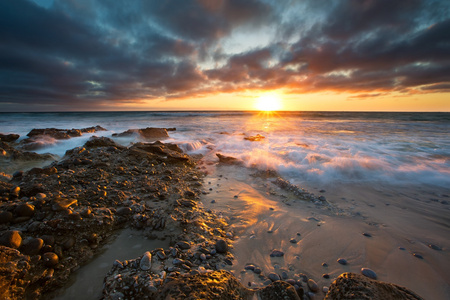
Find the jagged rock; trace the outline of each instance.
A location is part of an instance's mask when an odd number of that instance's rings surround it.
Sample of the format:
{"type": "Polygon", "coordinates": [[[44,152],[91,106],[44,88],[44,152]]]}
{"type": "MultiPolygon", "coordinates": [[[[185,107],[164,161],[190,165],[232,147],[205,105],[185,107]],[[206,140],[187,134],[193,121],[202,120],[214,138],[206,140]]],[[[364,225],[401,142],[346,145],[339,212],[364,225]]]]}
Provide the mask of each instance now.
{"type": "Polygon", "coordinates": [[[28,256],[23,255],[17,250],[2,246],[0,246],[0,299],[25,299],[25,291],[24,287],[27,283],[22,280],[23,276],[27,273],[30,268],[29,260],[28,256]]]}
{"type": "Polygon", "coordinates": [[[260,141],[265,138],[265,137],[259,134],[258,134],[255,136],[244,137],[244,140],[255,141],[260,141]]]}
{"type": "Polygon", "coordinates": [[[124,132],[117,134],[113,134],[114,137],[124,137],[136,135],[140,136],[145,139],[166,138],[170,137],[169,136],[166,128],[160,128],[146,127],[148,128],[140,129],[130,129],[124,132]]]}
{"type": "Polygon", "coordinates": [[[232,165],[241,165],[243,162],[240,160],[236,158],[228,156],[223,155],[219,153],[216,153],[216,155],[219,159],[219,163],[223,164],[232,165]]]}
{"type": "Polygon", "coordinates": [[[333,300],[346,299],[358,299],[377,300],[394,299],[417,300],[422,300],[422,298],[413,292],[404,287],[397,285],[374,280],[359,274],[351,273],[342,273],[331,285],[325,299],[333,300]]]}
{"type": "Polygon", "coordinates": [[[116,143],[111,139],[106,137],[101,137],[93,136],[85,143],[84,147],[87,148],[107,147],[115,147],[119,149],[124,149],[125,147],[120,145],[116,143]]]}

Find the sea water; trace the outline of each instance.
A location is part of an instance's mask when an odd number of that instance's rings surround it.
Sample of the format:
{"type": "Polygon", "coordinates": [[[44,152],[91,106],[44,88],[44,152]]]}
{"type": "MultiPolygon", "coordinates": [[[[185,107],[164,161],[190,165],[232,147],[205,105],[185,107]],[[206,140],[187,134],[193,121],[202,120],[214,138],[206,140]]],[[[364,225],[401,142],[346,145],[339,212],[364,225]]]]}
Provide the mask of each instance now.
{"type": "MultiPolygon", "coordinates": [[[[113,133],[119,133],[132,128],[161,127],[175,127],[176,131],[170,132],[170,138],[165,141],[176,143],[189,154],[204,154],[206,160],[217,161],[216,152],[243,160],[247,166],[278,171],[284,178],[294,183],[378,182],[417,184],[431,184],[450,188],[450,113],[406,113],[358,112],[281,112],[275,113],[253,112],[64,112],[62,113],[0,113],[0,133],[20,133],[22,139],[26,138],[26,134],[34,128],[57,128],[62,129],[83,128],[98,125],[104,127],[107,131],[88,134],[68,140],[46,140],[46,147],[35,151],[39,153],[51,153],[62,157],[66,150],[82,145],[93,135],[111,137],[113,133]],[[259,141],[251,141],[244,138],[258,135],[265,137],[259,141]]],[[[134,138],[116,138],[117,142],[126,145],[141,140],[134,138]]]]}

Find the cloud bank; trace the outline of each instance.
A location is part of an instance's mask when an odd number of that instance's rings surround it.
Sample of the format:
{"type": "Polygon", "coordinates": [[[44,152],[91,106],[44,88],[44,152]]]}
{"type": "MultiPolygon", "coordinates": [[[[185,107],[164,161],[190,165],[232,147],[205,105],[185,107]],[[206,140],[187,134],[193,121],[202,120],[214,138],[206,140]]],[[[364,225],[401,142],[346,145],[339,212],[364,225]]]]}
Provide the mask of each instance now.
{"type": "Polygon", "coordinates": [[[335,1],[315,0],[293,1],[244,0],[150,1],[65,0],[43,1],[14,0],[0,2],[0,108],[5,105],[51,107],[74,109],[79,106],[96,108],[121,103],[132,103],[154,99],[180,99],[232,92],[282,89],[288,93],[299,93],[329,91],[353,93],[355,98],[363,99],[396,92],[406,94],[450,92],[450,2],[434,0],[347,0],[335,1]]]}

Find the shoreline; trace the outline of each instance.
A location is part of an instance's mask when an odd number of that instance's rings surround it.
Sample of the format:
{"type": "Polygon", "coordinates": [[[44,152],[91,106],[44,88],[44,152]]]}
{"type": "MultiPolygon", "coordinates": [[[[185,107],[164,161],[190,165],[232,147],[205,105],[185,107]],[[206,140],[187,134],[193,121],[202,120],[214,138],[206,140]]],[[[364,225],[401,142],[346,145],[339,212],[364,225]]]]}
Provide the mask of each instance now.
{"type": "MultiPolygon", "coordinates": [[[[391,245],[404,238],[411,226],[401,231],[389,231],[389,226],[400,227],[406,223],[393,217],[404,209],[405,202],[394,200],[387,206],[392,212],[383,217],[384,209],[378,209],[376,202],[364,188],[350,189],[347,197],[335,198],[332,194],[343,194],[338,188],[330,187],[314,196],[305,191],[310,201],[301,200],[293,191],[273,183],[278,175],[240,166],[225,166],[220,164],[208,167],[209,174],[203,177],[192,158],[186,155],[175,144],[153,143],[136,143],[128,147],[121,146],[106,137],[90,139],[84,146],[69,150],[62,159],[45,168],[36,168],[11,178],[14,185],[4,183],[1,212],[9,211],[14,218],[0,225],[3,233],[18,230],[22,240],[17,249],[31,254],[18,260],[28,262],[22,270],[34,290],[15,290],[12,294],[40,296],[66,285],[68,278],[85,262],[89,263],[111,234],[111,228],[135,228],[142,231],[150,239],[168,239],[171,246],[167,249],[148,249],[151,275],[143,270],[140,265],[145,256],[115,262],[105,279],[104,298],[111,298],[129,293],[143,293],[142,287],[150,296],[161,292],[167,283],[184,278],[182,274],[213,276],[213,270],[229,270],[250,291],[236,284],[235,290],[246,294],[258,289],[258,293],[274,293],[271,283],[277,275],[285,282],[291,280],[299,295],[315,292],[304,297],[324,298],[329,285],[342,273],[350,271],[356,273],[364,266],[375,270],[380,280],[396,283],[413,289],[426,298],[437,299],[450,294],[449,279],[445,271],[449,255],[447,241],[436,237],[423,241],[419,238],[409,238],[408,249],[393,251],[391,245]],[[55,253],[60,260],[51,266],[43,264],[44,253],[55,253]],[[146,274],[133,289],[124,284],[134,274],[146,274]],[[94,224],[98,227],[89,235],[71,232],[74,228],[87,228],[94,224]],[[34,211],[31,215],[19,215],[17,207],[26,205],[34,211]],[[403,276],[410,272],[418,272],[423,277],[411,280],[403,276]],[[417,251],[424,259],[404,255],[407,251],[417,251]],[[308,279],[314,280],[320,288],[317,292],[308,285],[308,279]],[[49,231],[54,233],[54,242],[41,238],[49,231]],[[269,257],[272,250],[283,251],[283,257],[269,257]],[[440,282],[433,271],[442,266],[440,282]],[[345,265],[338,264],[336,260],[343,257],[349,262],[345,265]],[[433,243],[439,250],[429,248],[426,243],[433,243]],[[79,227],[61,226],[66,222],[79,227]],[[28,250],[36,242],[41,245],[28,250]],[[20,186],[19,191],[12,193],[16,186],[20,186]],[[32,283],[45,282],[40,287],[32,283]],[[417,263],[423,263],[423,267],[417,268],[417,263]],[[254,269],[262,270],[258,275],[254,269]]],[[[417,215],[429,204],[445,205],[437,200],[422,201],[418,195],[417,215]]],[[[442,229],[434,234],[445,236],[445,210],[430,222],[443,222],[442,229]]],[[[227,283],[236,280],[221,273],[227,283]]],[[[288,284],[281,289],[293,292],[288,284]]],[[[391,200],[399,195],[389,195],[391,200]]],[[[381,190],[388,196],[389,191],[381,190]]]]}

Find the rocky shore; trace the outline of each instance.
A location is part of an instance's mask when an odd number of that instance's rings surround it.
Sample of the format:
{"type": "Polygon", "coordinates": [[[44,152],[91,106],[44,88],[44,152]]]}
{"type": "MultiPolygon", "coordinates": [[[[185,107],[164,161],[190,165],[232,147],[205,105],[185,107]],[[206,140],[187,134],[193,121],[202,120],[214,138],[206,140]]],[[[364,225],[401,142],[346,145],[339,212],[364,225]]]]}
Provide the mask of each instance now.
{"type": "MultiPolygon", "coordinates": [[[[196,166],[197,162],[174,144],[158,142],[139,142],[126,147],[107,137],[92,137],[82,146],[70,150],[59,160],[49,154],[38,154],[26,151],[28,144],[38,145],[40,140],[48,138],[64,139],[105,129],[98,126],[78,130],[36,129],[29,133],[29,138],[18,143],[15,135],[0,135],[0,163],[17,168],[24,161],[32,162],[43,161],[49,164],[24,171],[2,171],[0,179],[0,299],[41,299],[67,284],[69,276],[91,260],[110,241],[116,231],[125,228],[134,228],[150,239],[169,240],[171,246],[166,249],[150,249],[135,259],[111,262],[111,269],[104,278],[103,299],[254,299],[308,299],[321,298],[326,295],[326,299],[349,299],[352,287],[358,290],[362,299],[373,299],[381,290],[385,292],[379,299],[389,299],[390,295],[402,295],[394,299],[421,299],[417,295],[405,289],[356,275],[341,275],[353,281],[336,279],[328,291],[321,291],[313,280],[300,276],[296,278],[283,278],[267,275],[265,288],[245,288],[231,273],[222,270],[233,263],[233,235],[226,221],[201,205],[199,196],[203,192],[203,175],[196,166]],[[375,287],[363,292],[362,287],[375,287]]],[[[173,129],[147,128],[130,130],[116,136],[139,135],[145,140],[166,138],[173,129]]],[[[278,177],[274,184],[290,191],[298,197],[318,204],[327,202],[324,197],[318,198],[278,177]]],[[[237,161],[218,155],[219,160],[233,164],[237,161]]],[[[257,273],[254,266],[245,269],[257,273]]]]}

